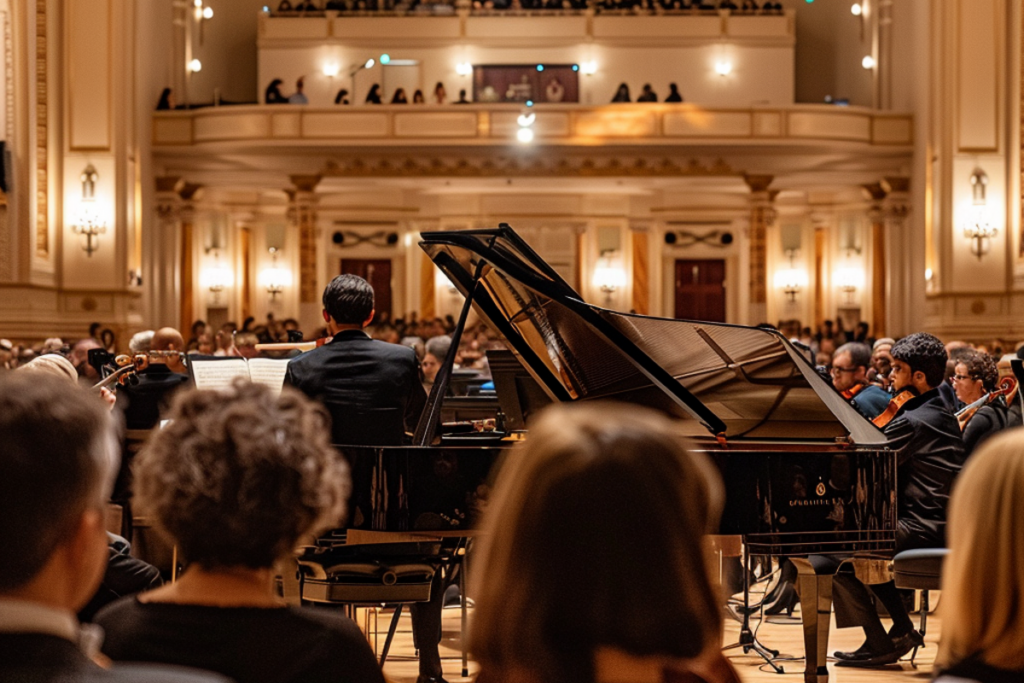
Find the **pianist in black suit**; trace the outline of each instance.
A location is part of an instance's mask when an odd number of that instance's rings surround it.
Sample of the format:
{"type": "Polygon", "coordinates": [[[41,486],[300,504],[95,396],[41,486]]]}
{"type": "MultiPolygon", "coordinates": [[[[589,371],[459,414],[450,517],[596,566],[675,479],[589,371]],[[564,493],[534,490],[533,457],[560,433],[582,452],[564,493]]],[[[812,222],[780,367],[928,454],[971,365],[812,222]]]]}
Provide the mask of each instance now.
{"type": "Polygon", "coordinates": [[[332,341],[314,350],[304,353],[289,362],[285,382],[324,404],[332,416],[334,444],[352,445],[401,445],[405,431],[414,431],[427,398],[421,384],[418,361],[414,351],[407,347],[371,339],[363,330],[374,317],[374,292],[367,281],[355,275],[343,274],[333,279],[323,293],[323,316],[332,341]]]}
{"type": "Polygon", "coordinates": [[[0,376],[0,510],[0,681],[23,683],[91,682],[216,683],[225,679],[204,674],[136,666],[103,669],[90,659],[101,639],[95,627],[81,629],[75,615],[99,587],[107,557],[107,538],[104,528],[104,511],[112,477],[115,441],[109,412],[98,396],[70,386],[61,377],[19,372],[0,376]]]}
{"type": "MultiPolygon", "coordinates": [[[[945,543],[946,509],[953,482],[962,467],[965,455],[959,425],[936,389],[943,379],[947,356],[942,342],[930,334],[916,333],[903,338],[892,347],[892,383],[897,395],[909,390],[913,397],[901,406],[884,429],[892,447],[899,451],[896,552],[916,548],[943,547],[945,543]]],[[[866,642],[854,652],[835,652],[839,665],[870,667],[894,663],[924,641],[915,629],[900,595],[892,581],[870,586],[871,590],[885,606],[894,623],[888,633],[881,623],[865,586],[852,573],[841,569],[834,579],[836,622],[839,628],[860,626],[865,630],[866,642]]],[[[817,573],[835,571],[841,558],[811,557],[817,573]]]]}

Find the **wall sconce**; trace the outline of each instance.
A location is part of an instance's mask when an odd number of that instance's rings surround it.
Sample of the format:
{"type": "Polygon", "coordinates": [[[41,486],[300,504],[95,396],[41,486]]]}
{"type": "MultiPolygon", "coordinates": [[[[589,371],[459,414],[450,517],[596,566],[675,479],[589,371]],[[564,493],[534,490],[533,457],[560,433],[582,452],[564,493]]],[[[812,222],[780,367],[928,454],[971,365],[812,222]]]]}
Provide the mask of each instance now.
{"type": "Polygon", "coordinates": [[[976,168],[971,175],[970,181],[972,188],[972,206],[964,228],[964,236],[971,240],[971,251],[979,260],[990,251],[990,240],[998,234],[998,229],[990,223],[987,206],[986,193],[988,181],[987,175],[981,168],[976,168]]]}
{"type": "Polygon", "coordinates": [[[593,60],[589,60],[580,63],[580,70],[583,75],[590,76],[596,74],[597,68],[597,63],[593,60]]]}
{"type": "Polygon", "coordinates": [[[202,46],[204,38],[204,27],[205,21],[213,18],[214,12],[212,8],[208,6],[204,6],[203,0],[193,0],[193,14],[195,19],[199,25],[199,42],[202,46]]]}
{"type": "Polygon", "coordinates": [[[837,270],[835,276],[835,281],[840,290],[846,294],[846,304],[854,304],[853,298],[855,293],[863,284],[863,273],[862,269],[850,267],[837,270]]]}
{"type": "Polygon", "coordinates": [[[269,295],[272,302],[275,301],[277,296],[283,292],[285,288],[292,286],[292,274],[289,269],[279,267],[277,260],[279,251],[278,247],[270,247],[269,251],[272,257],[272,266],[263,270],[260,275],[260,283],[265,289],[269,295]]]}
{"type": "Polygon", "coordinates": [[[206,287],[214,296],[214,301],[218,301],[220,293],[233,285],[233,273],[231,269],[220,264],[219,253],[215,255],[215,265],[204,269],[201,274],[200,279],[201,286],[206,287]]]}
{"type": "Polygon", "coordinates": [[[610,306],[612,302],[612,297],[615,292],[626,285],[626,274],[620,263],[616,251],[602,251],[596,265],[593,276],[592,284],[606,294],[605,305],[610,306]]]}
{"type": "Polygon", "coordinates": [[[81,174],[82,186],[82,198],[77,214],[71,227],[74,234],[84,237],[83,248],[89,257],[99,248],[99,236],[106,232],[107,224],[97,206],[95,198],[95,186],[98,179],[98,172],[90,163],[81,174]]]}
{"type": "MultiPolygon", "coordinates": [[[[536,120],[536,115],[533,111],[528,113],[524,113],[518,116],[517,122],[520,127],[517,133],[517,138],[520,143],[527,144],[534,141],[535,133],[532,127],[536,120]]],[[[528,101],[527,105],[529,108],[530,104],[528,101]]]]}
{"type": "Polygon", "coordinates": [[[728,76],[732,72],[733,66],[731,61],[727,59],[721,59],[716,61],[715,66],[715,72],[722,77],[728,76]]]}
{"type": "Polygon", "coordinates": [[[472,75],[473,71],[473,65],[469,62],[459,62],[456,66],[456,70],[457,74],[464,77],[467,76],[472,75]]]}
{"type": "Polygon", "coordinates": [[[325,62],[322,66],[322,73],[328,78],[332,79],[338,75],[340,71],[340,65],[336,62],[325,62]]]}
{"type": "Polygon", "coordinates": [[[790,249],[785,251],[789,261],[789,268],[778,270],[774,277],[774,283],[776,288],[782,290],[787,296],[789,303],[795,303],[796,297],[807,285],[808,281],[807,274],[804,270],[796,268],[794,261],[795,261],[796,250],[790,249]]]}

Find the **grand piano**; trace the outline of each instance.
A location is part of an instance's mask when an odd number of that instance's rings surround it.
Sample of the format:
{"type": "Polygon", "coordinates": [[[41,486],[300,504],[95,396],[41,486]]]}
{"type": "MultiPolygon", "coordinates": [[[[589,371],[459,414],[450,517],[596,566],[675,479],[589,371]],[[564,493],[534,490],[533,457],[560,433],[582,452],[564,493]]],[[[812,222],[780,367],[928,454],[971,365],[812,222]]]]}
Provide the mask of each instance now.
{"type": "Polygon", "coordinates": [[[411,449],[344,449],[354,467],[353,525],[376,530],[442,529],[450,533],[471,528],[494,469],[508,453],[508,438],[447,435],[439,428],[444,384],[470,306],[500,333],[531,381],[496,381],[508,432],[527,430],[530,415],[546,403],[609,400],[650,407],[669,415],[691,448],[709,454],[720,470],[727,490],[721,533],[743,535],[747,553],[792,557],[798,568],[806,653],[805,681],[827,682],[826,654],[831,606],[831,577],[816,577],[804,558],[810,554],[852,554],[883,558],[894,552],[896,520],[896,456],[882,432],[857,412],[815,370],[805,355],[775,330],[619,313],[588,304],[509,227],[504,224],[495,229],[422,233],[420,246],[467,299],[449,356],[439,375],[411,449]]]}

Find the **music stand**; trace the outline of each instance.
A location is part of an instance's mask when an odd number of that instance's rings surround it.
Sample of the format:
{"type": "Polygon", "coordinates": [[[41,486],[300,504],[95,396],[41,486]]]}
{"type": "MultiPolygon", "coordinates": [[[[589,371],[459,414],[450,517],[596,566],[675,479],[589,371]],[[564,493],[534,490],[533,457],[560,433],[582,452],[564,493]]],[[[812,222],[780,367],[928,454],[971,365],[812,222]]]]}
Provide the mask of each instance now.
{"type": "Polygon", "coordinates": [[[750,609],[749,600],[750,578],[750,555],[744,542],[742,550],[743,564],[743,610],[741,626],[738,642],[722,647],[723,652],[733,649],[742,648],[744,654],[755,653],[763,659],[777,674],[784,674],[784,669],[774,661],[779,655],[779,651],[768,648],[759,641],[750,627],[750,609]]]}

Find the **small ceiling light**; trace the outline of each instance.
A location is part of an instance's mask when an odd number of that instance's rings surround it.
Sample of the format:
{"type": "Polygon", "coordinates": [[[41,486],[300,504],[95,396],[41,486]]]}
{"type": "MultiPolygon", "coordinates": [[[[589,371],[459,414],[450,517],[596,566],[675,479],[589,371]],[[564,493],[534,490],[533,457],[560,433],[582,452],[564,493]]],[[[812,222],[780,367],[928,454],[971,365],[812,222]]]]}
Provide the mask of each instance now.
{"type": "Polygon", "coordinates": [[[724,77],[730,74],[732,70],[732,65],[731,61],[725,60],[718,60],[715,65],[715,70],[717,74],[724,77]]]}
{"type": "Polygon", "coordinates": [[[869,70],[874,68],[876,65],[876,61],[873,56],[867,54],[862,60],[862,67],[869,70]]]}
{"type": "Polygon", "coordinates": [[[855,16],[861,16],[863,12],[863,6],[859,3],[854,3],[851,7],[851,13],[855,16]]]}
{"type": "Polygon", "coordinates": [[[202,64],[200,60],[196,58],[190,61],[187,66],[189,72],[193,73],[198,72],[202,70],[202,64]]]}

